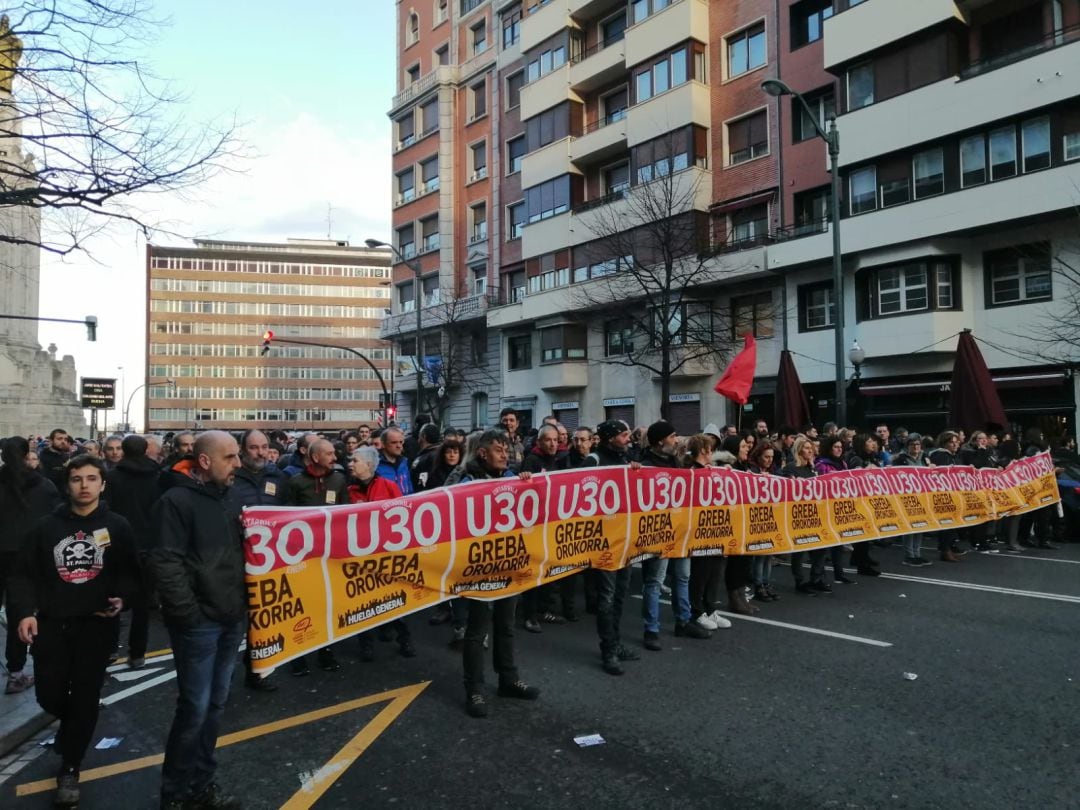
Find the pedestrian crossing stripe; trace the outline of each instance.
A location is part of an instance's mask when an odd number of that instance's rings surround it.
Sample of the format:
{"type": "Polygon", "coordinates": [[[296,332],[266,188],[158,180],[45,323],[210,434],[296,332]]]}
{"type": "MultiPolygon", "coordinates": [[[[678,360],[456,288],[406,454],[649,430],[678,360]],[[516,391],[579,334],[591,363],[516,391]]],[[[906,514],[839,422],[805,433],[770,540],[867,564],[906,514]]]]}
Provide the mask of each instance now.
{"type": "Polygon", "coordinates": [[[121,682],[135,681],[155,673],[163,671],[164,667],[154,667],[135,670],[120,671],[110,674],[114,679],[121,682]]]}
{"type": "MultiPolygon", "coordinates": [[[[224,735],[218,739],[217,747],[221,748],[321,720],[371,705],[387,703],[370,721],[325,764],[314,773],[295,794],[282,805],[283,810],[308,810],[326,791],[404,711],[429,685],[431,681],[423,681],[418,683],[359,698],[224,735]]],[[[160,765],[164,758],[163,754],[157,754],[82,771],[80,775],[80,784],[160,765]]],[[[17,798],[56,789],[55,777],[17,785],[15,792],[17,798]]]]}

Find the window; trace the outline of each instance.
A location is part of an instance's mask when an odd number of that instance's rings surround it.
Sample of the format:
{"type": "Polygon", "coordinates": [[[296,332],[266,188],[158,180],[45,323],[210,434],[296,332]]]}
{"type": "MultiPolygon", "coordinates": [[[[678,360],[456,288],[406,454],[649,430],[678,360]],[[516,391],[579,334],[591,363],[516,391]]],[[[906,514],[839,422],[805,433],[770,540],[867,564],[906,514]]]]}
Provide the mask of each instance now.
{"type": "Polygon", "coordinates": [[[487,49],[486,27],[486,19],[471,27],[471,35],[472,51],[473,55],[481,53],[487,49]]]}
{"type": "Polygon", "coordinates": [[[484,0],[461,0],[460,4],[461,10],[461,14],[463,15],[478,7],[484,0]]]}
{"type": "Polygon", "coordinates": [[[635,71],[634,85],[635,89],[635,103],[640,103],[654,96],[685,83],[691,78],[703,80],[704,76],[697,72],[691,77],[688,66],[688,48],[694,46],[684,46],[663,56],[652,63],[643,66],[635,71]]]}
{"type": "Polygon", "coordinates": [[[804,0],[791,6],[791,31],[792,47],[796,48],[821,39],[823,35],[824,21],[834,14],[832,0],[804,0]]]}
{"type": "Polygon", "coordinates": [[[507,141],[507,167],[506,174],[510,175],[521,171],[523,159],[526,153],[526,137],[523,135],[511,139],[507,141]]]}
{"type": "Polygon", "coordinates": [[[638,23],[669,6],[672,0],[632,0],[631,7],[633,23],[638,23]]]}
{"type": "Polygon", "coordinates": [[[707,302],[687,302],[682,304],[672,303],[666,309],[659,306],[653,309],[652,338],[653,348],[663,348],[665,331],[668,335],[667,346],[674,346],[708,344],[714,341],[711,305],[707,302]]]}
{"type": "Polygon", "coordinates": [[[572,134],[570,122],[570,107],[567,101],[528,119],[526,123],[527,151],[533,152],[552,142],[565,138],[572,134]]]}
{"type": "Polygon", "coordinates": [[[436,64],[440,66],[445,66],[449,64],[449,45],[447,42],[435,50],[436,64]]]}
{"type": "Polygon", "coordinates": [[[486,145],[486,141],[482,141],[470,147],[472,166],[471,180],[474,181],[487,177],[487,165],[486,158],[487,152],[486,145]]]}
{"type": "Polygon", "coordinates": [[[990,132],[990,151],[991,179],[996,180],[1015,176],[1017,172],[1016,159],[1016,145],[1015,128],[1011,126],[990,132]]]}
{"type": "Polygon", "coordinates": [[[796,230],[796,235],[823,231],[831,215],[830,201],[831,191],[829,185],[797,193],[794,196],[794,214],[796,230]]]}
{"type": "Polygon", "coordinates": [[[728,142],[728,165],[734,165],[769,154],[767,112],[763,110],[749,116],[727,124],[728,142]]]}
{"type": "Polygon", "coordinates": [[[435,5],[435,26],[445,21],[448,17],[448,4],[449,0],[436,0],[435,5]]]}
{"type": "Polygon", "coordinates": [[[397,175],[398,204],[402,204],[411,201],[415,196],[414,180],[415,174],[415,170],[411,167],[397,175]]]}
{"type": "Polygon", "coordinates": [[[526,207],[524,202],[517,202],[507,206],[508,227],[507,227],[508,239],[517,239],[521,237],[526,220],[526,207]]]}
{"type": "Polygon", "coordinates": [[[489,418],[488,411],[488,395],[483,392],[477,392],[472,395],[472,412],[473,428],[475,429],[487,427],[489,418]]]}
{"type": "Polygon", "coordinates": [[[751,206],[734,211],[730,217],[730,233],[729,244],[753,241],[767,236],[769,228],[769,210],[767,202],[759,205],[751,206]]]}
{"type": "Polygon", "coordinates": [[[396,234],[397,248],[402,257],[409,258],[416,254],[416,249],[414,237],[414,226],[410,224],[396,230],[396,234]]]}
{"type": "Polygon", "coordinates": [[[421,107],[422,136],[425,136],[438,129],[439,121],[439,113],[438,100],[432,100],[421,107]]]}
{"type": "Polygon", "coordinates": [[[856,110],[874,103],[874,72],[871,64],[866,63],[852,68],[847,72],[847,105],[849,110],[856,110]]]}
{"type": "Polygon", "coordinates": [[[487,269],[485,265],[471,267],[472,277],[472,290],[474,295],[482,295],[486,294],[487,288],[487,269]]]}
{"type": "Polygon", "coordinates": [[[483,80],[470,87],[470,101],[472,113],[470,120],[474,120],[486,115],[486,80],[483,80]]]}
{"type": "Polygon", "coordinates": [[[691,165],[704,166],[707,147],[707,131],[700,127],[692,126],[671,131],[665,135],[634,147],[631,153],[634,183],[646,183],[656,178],[686,169],[691,165]]]}
{"type": "Polygon", "coordinates": [[[908,202],[910,198],[910,165],[907,157],[886,161],[874,168],[880,192],[880,204],[882,208],[908,202]]]}
{"type": "Polygon", "coordinates": [[[918,199],[944,193],[944,176],[943,151],[940,147],[922,152],[915,155],[912,163],[914,180],[915,198],[918,199]]]}
{"type": "Polygon", "coordinates": [[[563,43],[540,52],[537,56],[528,62],[526,69],[528,82],[532,82],[560,67],[566,63],[566,48],[563,43]]]}
{"type": "Polygon", "coordinates": [[[503,40],[503,48],[509,48],[519,41],[520,35],[522,14],[520,5],[508,13],[504,14],[502,18],[503,40]]]}
{"type": "Polygon", "coordinates": [[[982,133],[962,139],[960,143],[960,154],[961,184],[962,188],[978,185],[986,182],[986,138],[982,133]]]}
{"type": "Polygon", "coordinates": [[[798,289],[800,320],[800,331],[808,331],[829,328],[835,324],[835,306],[832,281],[802,286],[798,289]]]}
{"type": "Polygon", "coordinates": [[[521,90],[524,84],[524,71],[518,71],[507,78],[507,88],[506,93],[507,99],[506,104],[507,110],[520,106],[520,96],[521,90]]]}
{"type": "Polygon", "coordinates": [[[988,305],[995,306],[1048,300],[1052,298],[1052,280],[1050,246],[1046,243],[1019,246],[1005,250],[987,253],[984,258],[987,276],[987,291],[988,305]]]}
{"type": "Polygon", "coordinates": [[[412,144],[415,140],[415,114],[411,111],[405,116],[396,120],[398,147],[399,149],[404,148],[412,144]]]}
{"type": "MultiPolygon", "coordinates": [[[[600,103],[603,116],[603,125],[607,125],[624,119],[628,105],[629,93],[625,86],[614,92],[602,97],[600,103]]],[[[1077,141],[1080,142],[1080,135],[1078,135],[1077,141]]]]}
{"type": "Polygon", "coordinates": [[[766,64],[767,54],[767,48],[764,23],[760,23],[727,38],[726,43],[727,51],[728,79],[737,76],[766,64]]]}
{"type": "Polygon", "coordinates": [[[470,211],[471,227],[471,232],[470,243],[480,242],[487,239],[487,224],[486,203],[480,203],[471,207],[470,211]]]}
{"type": "Polygon", "coordinates": [[[1071,161],[1080,159],[1080,132],[1072,132],[1064,135],[1063,155],[1065,161],[1071,161]]]}
{"type": "Polygon", "coordinates": [[[633,354],[635,350],[635,337],[637,333],[632,320],[627,319],[607,321],[605,325],[605,356],[615,356],[629,354],[633,354]]]}
{"type": "Polygon", "coordinates": [[[524,335],[520,336],[512,336],[508,338],[508,366],[510,370],[519,370],[531,368],[532,363],[531,358],[531,352],[532,340],[531,335],[524,335]]]}
{"type": "Polygon", "coordinates": [[[587,334],[585,326],[581,325],[561,325],[540,330],[541,358],[541,363],[558,362],[569,360],[584,360],[587,356],[586,340],[587,334]]]}
{"type": "Polygon", "coordinates": [[[532,223],[564,213],[570,209],[570,178],[568,174],[525,190],[525,197],[528,215],[528,222],[532,223]]]}
{"type": "Polygon", "coordinates": [[[440,246],[440,240],[438,228],[438,216],[431,216],[421,221],[421,231],[422,237],[421,248],[421,252],[426,252],[438,250],[440,246]]]}
{"type": "Polygon", "coordinates": [[[1021,129],[1023,157],[1023,169],[1025,173],[1050,167],[1050,127],[1049,118],[1043,117],[1023,122],[1021,129]]]}
{"type": "Polygon", "coordinates": [[[737,340],[749,332],[756,338],[768,338],[774,336],[774,314],[772,304],[772,295],[770,291],[765,291],[749,295],[732,298],[732,337],[737,340]]]}
{"type": "Polygon", "coordinates": [[[406,69],[406,85],[410,86],[418,81],[420,77],[420,66],[418,62],[406,69]]]}
{"type": "Polygon", "coordinates": [[[600,24],[600,33],[603,46],[607,47],[623,39],[625,35],[625,29],[627,25],[627,17],[624,9],[614,16],[607,19],[600,24]]]}
{"type": "Polygon", "coordinates": [[[514,303],[522,300],[526,294],[526,274],[524,269],[519,269],[502,275],[503,295],[506,303],[514,303]]]}
{"type": "MultiPolygon", "coordinates": [[[[869,293],[872,304],[869,316],[878,317],[931,310],[959,309],[958,292],[956,287],[957,261],[953,259],[934,259],[875,269],[870,275],[869,293]]],[[[857,287],[862,286],[862,282],[857,282],[857,287]]]]}
{"type": "Polygon", "coordinates": [[[855,215],[875,210],[877,201],[876,172],[874,167],[869,167],[852,172],[849,177],[850,195],[850,215],[855,215]]]}
{"type": "Polygon", "coordinates": [[[625,191],[630,187],[630,167],[629,162],[624,162],[611,166],[607,167],[602,170],[602,193],[605,195],[617,194],[625,191]]]}
{"type": "Polygon", "coordinates": [[[425,193],[432,192],[439,189],[439,169],[438,160],[437,156],[424,161],[420,165],[421,170],[422,192],[425,193]]]}
{"type": "Polygon", "coordinates": [[[411,45],[417,42],[419,38],[419,18],[416,13],[412,13],[409,17],[407,33],[406,34],[406,42],[407,46],[411,45]]]}
{"type": "Polygon", "coordinates": [[[793,142],[797,143],[817,136],[816,123],[823,131],[827,130],[829,117],[835,114],[835,97],[832,90],[807,98],[807,104],[810,108],[812,115],[808,115],[806,110],[796,97],[792,99],[793,142]]]}

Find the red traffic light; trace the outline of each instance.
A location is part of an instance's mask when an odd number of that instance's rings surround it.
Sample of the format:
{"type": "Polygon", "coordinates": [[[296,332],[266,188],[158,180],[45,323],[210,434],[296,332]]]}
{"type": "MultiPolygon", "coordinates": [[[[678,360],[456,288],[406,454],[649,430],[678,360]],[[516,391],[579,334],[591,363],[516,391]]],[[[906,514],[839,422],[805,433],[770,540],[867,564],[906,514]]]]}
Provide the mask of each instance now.
{"type": "Polygon", "coordinates": [[[274,331],[268,330],[264,332],[263,337],[264,341],[271,341],[274,337],[274,331]]]}
{"type": "Polygon", "coordinates": [[[270,330],[265,330],[263,337],[263,342],[261,350],[261,354],[264,355],[268,353],[271,347],[271,342],[274,337],[274,333],[270,330]]]}
{"type": "Polygon", "coordinates": [[[388,421],[392,421],[396,415],[396,410],[397,410],[395,406],[388,406],[386,409],[386,413],[388,421]]]}

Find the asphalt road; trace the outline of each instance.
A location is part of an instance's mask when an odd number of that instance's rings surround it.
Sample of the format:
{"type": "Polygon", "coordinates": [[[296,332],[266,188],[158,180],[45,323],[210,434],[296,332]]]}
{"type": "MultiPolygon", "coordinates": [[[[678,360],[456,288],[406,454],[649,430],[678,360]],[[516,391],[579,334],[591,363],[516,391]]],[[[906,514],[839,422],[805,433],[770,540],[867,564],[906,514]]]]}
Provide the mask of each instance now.
{"type": "MultiPolygon", "coordinates": [[[[997,808],[1080,807],[1080,544],[1019,556],[970,554],[961,564],[903,568],[900,549],[874,550],[888,576],[836,588],[836,594],[810,597],[794,593],[787,567],[773,569],[781,601],[762,606],[761,618],[788,626],[741,620],[706,642],[674,638],[667,607],[663,653],[646,652],[618,679],[601,672],[592,619],[517,636],[522,674],[544,690],[536,704],[491,698],[491,717],[474,721],[463,714],[460,658],[447,648],[448,629],[412,619],[420,657],[402,660],[393,643],[379,643],[375,664],[361,664],[353,641],[338,645],[341,671],[299,679],[277,672],[278,693],[257,695],[243,688],[238,672],[223,732],[255,730],[219,750],[220,779],[251,808],[304,807],[679,807],[997,808]],[[605,744],[579,749],[575,735],[602,734],[605,744]]],[[[175,694],[169,659],[148,662],[159,671],[123,683],[111,677],[106,692],[112,696],[162,677],[167,680],[115,701],[103,711],[95,738],[123,737],[119,748],[90,752],[84,767],[82,808],[155,808],[160,770],[150,756],[161,753],[175,694]]],[[[0,767],[0,807],[18,810],[51,806],[50,792],[34,785],[55,775],[56,757],[33,740],[0,767]]],[[[624,637],[640,647],[639,600],[631,600],[623,624],[624,637]]],[[[156,647],[167,648],[165,633],[155,626],[156,647]]]]}

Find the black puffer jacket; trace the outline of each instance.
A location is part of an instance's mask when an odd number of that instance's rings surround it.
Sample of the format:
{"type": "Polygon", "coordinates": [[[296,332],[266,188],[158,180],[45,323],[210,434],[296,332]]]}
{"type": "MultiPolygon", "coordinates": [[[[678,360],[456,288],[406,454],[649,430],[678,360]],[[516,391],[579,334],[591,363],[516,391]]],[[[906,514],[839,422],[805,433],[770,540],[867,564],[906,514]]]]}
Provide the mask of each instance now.
{"type": "Polygon", "coordinates": [[[159,594],[163,615],[167,623],[185,627],[194,626],[206,620],[227,623],[241,621],[246,615],[246,600],[240,507],[227,496],[227,490],[210,483],[204,484],[191,476],[184,461],[174,467],[174,485],[159,499],[154,512],[154,544],[150,551],[149,562],[159,594]]]}
{"type": "Polygon", "coordinates": [[[46,446],[38,453],[41,473],[52,482],[58,491],[63,491],[65,482],[64,465],[72,456],[54,451],[51,446],[46,446]]]}
{"type": "Polygon", "coordinates": [[[642,451],[640,457],[640,463],[646,467],[673,468],[678,468],[679,464],[675,456],[661,453],[650,447],[642,451]]]}
{"type": "Polygon", "coordinates": [[[0,528],[0,552],[13,553],[20,550],[26,537],[36,520],[52,512],[61,501],[60,495],[52,482],[34,470],[28,470],[18,486],[9,468],[0,468],[0,518],[3,522],[0,528]]]}
{"type": "Polygon", "coordinates": [[[241,507],[285,505],[288,477],[273,463],[267,462],[261,471],[255,472],[243,467],[236,470],[234,482],[227,496],[241,507]]]}
{"type": "Polygon", "coordinates": [[[126,518],[134,531],[138,550],[143,553],[151,547],[152,518],[154,506],[162,494],[158,482],[161,469],[152,459],[143,458],[123,458],[112,471],[107,474],[104,495],[112,511],[126,518]]]}
{"type": "Polygon", "coordinates": [[[60,505],[50,514],[36,521],[27,536],[19,557],[12,583],[12,627],[24,618],[37,614],[54,618],[86,617],[108,608],[108,598],[120,596],[126,608],[139,586],[133,533],[128,522],[101,502],[95,511],[85,516],[75,515],[67,504],[60,505]]]}

